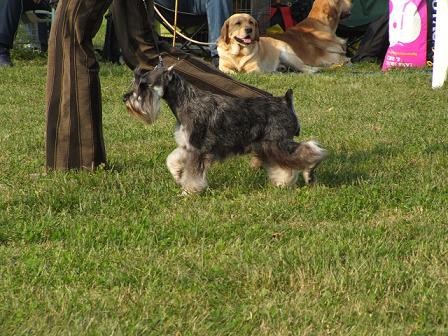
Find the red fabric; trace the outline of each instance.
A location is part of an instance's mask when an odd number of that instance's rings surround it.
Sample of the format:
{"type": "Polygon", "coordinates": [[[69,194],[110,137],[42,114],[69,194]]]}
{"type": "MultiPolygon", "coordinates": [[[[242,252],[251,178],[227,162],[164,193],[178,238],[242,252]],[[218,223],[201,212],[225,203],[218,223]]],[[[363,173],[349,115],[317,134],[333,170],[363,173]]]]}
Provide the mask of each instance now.
{"type": "Polygon", "coordinates": [[[280,6],[276,7],[271,7],[270,14],[271,19],[277,12],[278,8],[280,10],[284,25],[285,25],[285,29],[287,29],[295,25],[295,21],[293,20],[291,10],[289,6],[280,6]]]}

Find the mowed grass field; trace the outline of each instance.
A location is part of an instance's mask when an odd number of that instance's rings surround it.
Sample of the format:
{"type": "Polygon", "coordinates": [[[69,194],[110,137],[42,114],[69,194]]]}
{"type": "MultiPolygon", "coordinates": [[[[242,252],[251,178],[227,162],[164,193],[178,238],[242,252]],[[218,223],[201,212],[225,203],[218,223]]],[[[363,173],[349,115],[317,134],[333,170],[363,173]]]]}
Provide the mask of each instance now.
{"type": "Polygon", "coordinates": [[[318,185],[305,187],[301,178],[295,188],[280,189],[270,186],[264,172],[250,169],[248,157],[238,157],[212,167],[209,174],[209,190],[202,194],[184,198],[165,167],[165,158],[176,147],[172,136],[174,119],[166,105],[155,125],[146,126],[129,116],[120,98],[130,85],[132,74],[125,66],[101,64],[104,131],[109,167],[92,172],[44,172],[45,125],[44,100],[46,68],[45,58],[15,54],[15,68],[0,69],[0,335],[448,335],[448,86],[436,91],[430,88],[431,74],[425,70],[404,70],[381,73],[376,65],[357,65],[309,75],[297,74],[239,75],[235,78],[281,96],[289,88],[294,89],[296,110],[303,128],[298,140],[316,139],[330,152],[327,160],[317,169],[318,185]]]}

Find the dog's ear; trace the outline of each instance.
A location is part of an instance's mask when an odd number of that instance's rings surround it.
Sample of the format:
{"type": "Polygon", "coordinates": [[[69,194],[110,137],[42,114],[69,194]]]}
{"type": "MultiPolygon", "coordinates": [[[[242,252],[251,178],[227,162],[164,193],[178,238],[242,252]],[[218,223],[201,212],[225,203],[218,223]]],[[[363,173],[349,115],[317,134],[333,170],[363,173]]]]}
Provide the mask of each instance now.
{"type": "Polygon", "coordinates": [[[172,66],[168,67],[164,73],[164,76],[165,78],[168,82],[172,80],[174,72],[173,69],[175,65],[170,65],[172,66]]]}
{"type": "Polygon", "coordinates": [[[137,66],[134,70],[134,77],[136,78],[140,78],[141,76],[145,74],[145,72],[141,66],[137,66]]]}
{"type": "Polygon", "coordinates": [[[134,71],[134,81],[138,83],[142,83],[142,81],[147,82],[147,78],[149,73],[149,69],[146,69],[142,67],[138,66],[134,71]]]}
{"type": "Polygon", "coordinates": [[[260,31],[258,22],[256,20],[255,25],[255,32],[254,41],[259,41],[260,37],[260,31]]]}
{"type": "Polygon", "coordinates": [[[221,32],[220,39],[226,43],[224,44],[229,44],[230,42],[229,33],[228,35],[229,27],[229,22],[230,21],[226,20],[223,25],[221,29],[221,32]]]}

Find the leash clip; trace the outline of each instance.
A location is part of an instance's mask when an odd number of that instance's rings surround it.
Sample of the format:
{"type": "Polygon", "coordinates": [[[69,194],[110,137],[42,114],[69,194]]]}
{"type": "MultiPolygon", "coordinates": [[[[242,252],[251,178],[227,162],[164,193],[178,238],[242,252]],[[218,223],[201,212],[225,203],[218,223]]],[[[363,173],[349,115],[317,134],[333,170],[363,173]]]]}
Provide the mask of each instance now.
{"type": "Polygon", "coordinates": [[[164,65],[163,60],[161,55],[159,54],[158,56],[159,60],[157,65],[155,66],[154,70],[158,69],[159,68],[164,68],[164,65]]]}

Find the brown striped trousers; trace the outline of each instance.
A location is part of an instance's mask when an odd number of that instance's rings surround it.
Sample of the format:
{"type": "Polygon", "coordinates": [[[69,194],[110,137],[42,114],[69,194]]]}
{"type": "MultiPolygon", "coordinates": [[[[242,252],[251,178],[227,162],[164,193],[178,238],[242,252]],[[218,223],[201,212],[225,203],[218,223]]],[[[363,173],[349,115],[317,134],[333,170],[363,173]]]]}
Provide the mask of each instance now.
{"type": "MultiPolygon", "coordinates": [[[[99,77],[99,66],[95,57],[92,41],[100,26],[104,14],[113,0],[59,0],[55,21],[52,26],[49,40],[46,106],[46,163],[47,169],[65,170],[70,169],[92,169],[107,162],[102,129],[101,91],[99,77]]],[[[142,0],[115,0],[112,7],[113,19],[118,40],[127,64],[132,68],[139,65],[151,69],[158,61],[158,56],[155,50],[151,26],[153,15],[152,11],[147,12],[142,0]]],[[[200,60],[177,50],[164,50],[162,54],[166,66],[176,64],[175,69],[191,82],[199,87],[216,93],[234,96],[264,96],[269,94],[263,91],[241,83],[234,80],[200,60]]],[[[148,7],[152,9],[152,0],[147,1],[148,7]]]]}

